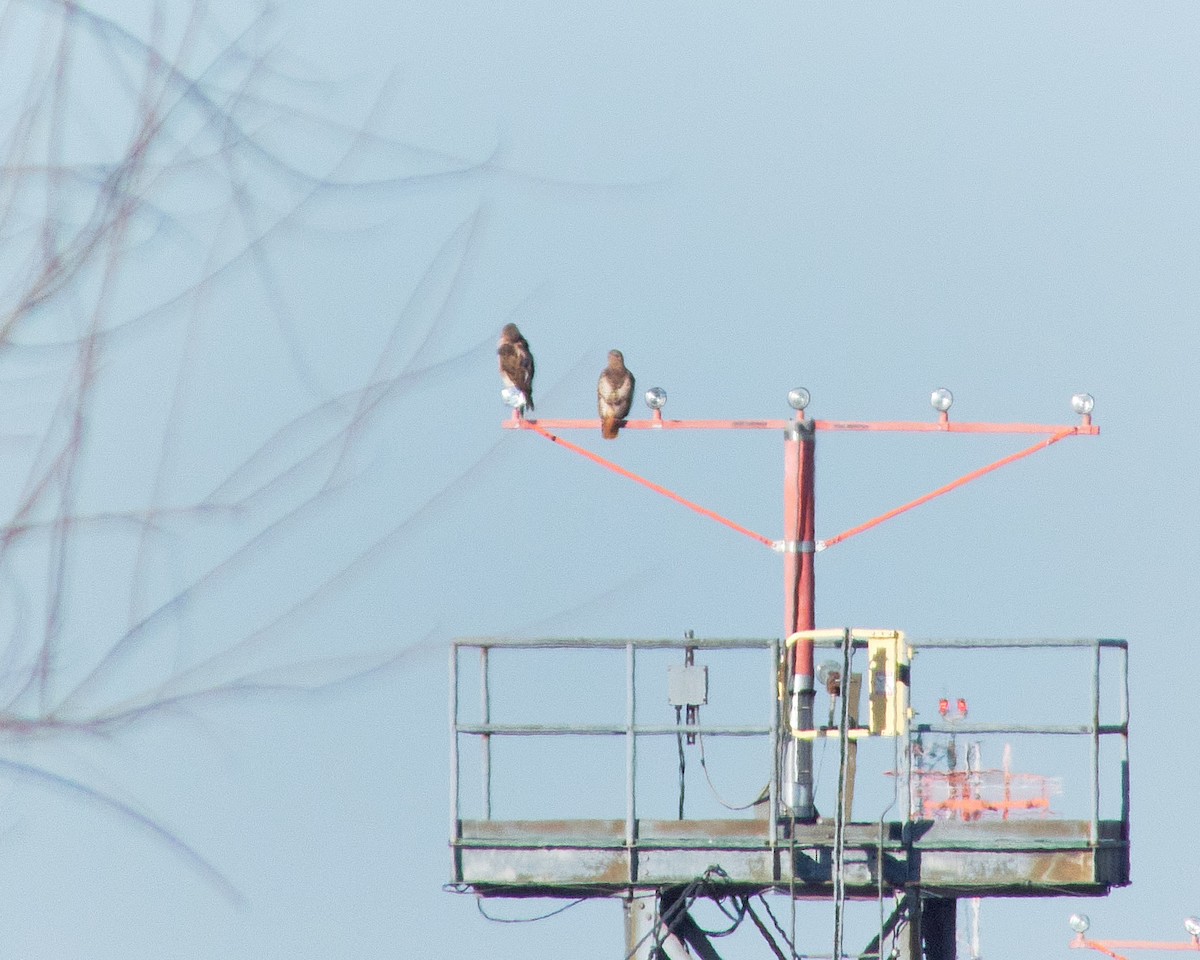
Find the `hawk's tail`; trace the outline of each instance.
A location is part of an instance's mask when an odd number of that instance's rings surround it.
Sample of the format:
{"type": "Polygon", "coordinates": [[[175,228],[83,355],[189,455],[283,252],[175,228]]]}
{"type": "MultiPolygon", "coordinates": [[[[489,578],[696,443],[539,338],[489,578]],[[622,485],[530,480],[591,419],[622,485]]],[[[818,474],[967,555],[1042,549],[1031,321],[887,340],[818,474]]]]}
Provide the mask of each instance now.
{"type": "Polygon", "coordinates": [[[616,417],[603,417],[601,424],[601,429],[603,438],[608,439],[615,439],[618,435],[620,419],[616,417]]]}

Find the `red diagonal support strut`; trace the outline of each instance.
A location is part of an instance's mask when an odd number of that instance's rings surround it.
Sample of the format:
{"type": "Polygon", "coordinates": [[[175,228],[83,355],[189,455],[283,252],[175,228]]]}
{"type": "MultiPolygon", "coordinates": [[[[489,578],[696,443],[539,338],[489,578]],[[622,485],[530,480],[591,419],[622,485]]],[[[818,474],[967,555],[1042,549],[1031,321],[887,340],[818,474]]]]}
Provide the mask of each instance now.
{"type": "Polygon", "coordinates": [[[772,549],[777,548],[774,541],[691,501],[588,450],[563,439],[542,428],[534,421],[525,421],[526,427],[551,441],[564,447],[620,475],[636,482],[702,515],[755,540],[772,549]]]}
{"type": "Polygon", "coordinates": [[[1074,427],[1062,429],[1057,433],[1021,451],[1017,452],[967,474],[954,481],[916,499],[830,538],[818,542],[817,549],[822,550],[841,542],[968,483],[993,471],[1048,447],[1066,437],[1080,432],[1074,427]]]}

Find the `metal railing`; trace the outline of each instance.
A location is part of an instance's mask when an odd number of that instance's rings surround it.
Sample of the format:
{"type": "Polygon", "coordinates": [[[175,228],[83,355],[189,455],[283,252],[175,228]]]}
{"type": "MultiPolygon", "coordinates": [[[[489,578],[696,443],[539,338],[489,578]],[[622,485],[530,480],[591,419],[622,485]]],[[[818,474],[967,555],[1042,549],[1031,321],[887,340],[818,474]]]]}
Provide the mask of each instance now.
{"type": "MultiPolygon", "coordinates": [[[[635,846],[638,812],[638,738],[694,734],[711,737],[767,737],[773,768],[768,789],[769,815],[764,826],[770,848],[775,848],[780,817],[781,739],[789,734],[781,725],[780,685],[785,675],[785,646],[779,639],[675,638],[653,639],[603,639],[581,638],[523,639],[475,637],[454,639],[450,652],[450,806],[451,836],[456,836],[460,819],[460,737],[479,737],[482,819],[492,819],[491,741],[493,737],[548,737],[604,736],[625,738],[625,844],[635,846]],[[571,649],[625,653],[625,698],[623,723],[493,723],[489,654],[498,649],[539,651],[571,649]],[[768,721],[762,725],[639,724],[638,653],[651,650],[761,650],[765,655],[764,679],[761,685],[764,708],[770,707],[768,721]],[[479,720],[471,723],[460,718],[460,679],[463,653],[477,650],[479,679],[479,720]]],[[[914,722],[909,733],[958,735],[1025,734],[1089,738],[1091,782],[1091,843],[1100,845],[1101,742],[1112,736],[1119,741],[1121,835],[1126,838],[1129,813],[1128,732],[1129,718],[1127,641],[1117,639],[929,639],[908,641],[914,651],[955,650],[1050,650],[1079,648],[1092,650],[1090,687],[1091,715],[1086,723],[1073,724],[914,722]],[[1104,651],[1115,651],[1119,662],[1117,721],[1101,723],[1101,676],[1104,651]]],[[[842,650],[849,663],[855,651],[866,647],[865,641],[851,640],[849,631],[836,631],[843,639],[817,638],[815,646],[842,650]]],[[[911,773],[911,750],[905,749],[905,793],[909,798],[904,820],[911,821],[921,813],[913,810],[907,782],[911,773]]]]}
{"type": "MultiPolygon", "coordinates": [[[[481,738],[480,782],[483,819],[491,820],[492,810],[491,737],[619,736],[625,738],[625,840],[628,847],[635,844],[637,816],[637,745],[639,737],[686,736],[690,734],[709,737],[769,737],[771,757],[779,757],[779,711],[777,707],[777,682],[781,643],[775,639],[682,638],[647,639],[603,639],[579,638],[519,639],[488,637],[454,639],[451,647],[449,672],[451,743],[450,768],[450,813],[452,836],[457,832],[461,802],[460,787],[460,737],[469,736],[481,738]],[[490,652],[497,649],[542,651],[564,649],[624,651],[625,663],[625,708],[623,724],[504,724],[491,722],[490,652]],[[639,724],[637,683],[638,651],[663,650],[699,651],[762,650],[767,667],[762,689],[764,707],[772,706],[768,722],[761,725],[639,724]],[[460,661],[463,650],[478,650],[479,663],[480,722],[460,721],[460,661]]],[[[777,758],[770,778],[768,802],[771,810],[777,809],[779,774],[777,758]]],[[[776,835],[775,818],[770,816],[770,842],[773,847],[776,835]]]]}
{"type": "Polygon", "coordinates": [[[1091,715],[1088,722],[1080,724],[997,724],[957,722],[953,723],[922,723],[914,726],[915,731],[948,734],[1022,734],[1064,736],[1086,736],[1090,739],[1091,837],[1093,843],[1100,844],[1100,801],[1101,797],[1100,752],[1102,738],[1115,737],[1119,742],[1120,790],[1120,820],[1124,837],[1130,815],[1128,645],[1127,640],[1112,638],[1041,638],[1037,639],[931,639],[910,642],[913,650],[1055,650],[1092,649],[1090,687],[1091,715]],[[1101,723],[1101,674],[1105,650],[1112,650],[1119,659],[1117,722],[1101,723]]]}

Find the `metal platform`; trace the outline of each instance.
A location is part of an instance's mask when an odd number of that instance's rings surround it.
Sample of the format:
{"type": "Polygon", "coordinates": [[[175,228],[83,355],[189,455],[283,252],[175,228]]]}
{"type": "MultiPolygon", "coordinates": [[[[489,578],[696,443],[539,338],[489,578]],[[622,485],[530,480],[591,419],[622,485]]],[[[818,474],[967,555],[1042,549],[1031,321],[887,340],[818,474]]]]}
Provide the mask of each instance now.
{"type": "MultiPolygon", "coordinates": [[[[1096,666],[1090,684],[1091,718],[1080,725],[1019,725],[1018,733],[1055,736],[1086,747],[1090,757],[1090,819],[1058,817],[922,817],[898,774],[896,789],[908,802],[902,819],[846,823],[840,832],[834,819],[801,824],[789,816],[780,799],[780,710],[762,725],[694,727],[702,735],[750,738],[746,749],[753,750],[755,738],[775,761],[773,782],[753,814],[707,819],[648,819],[637,816],[636,745],[640,737],[680,736],[691,727],[636,723],[635,649],[686,648],[770,652],[771,672],[761,680],[765,700],[775,702],[779,641],[687,641],[457,641],[451,671],[453,736],[451,818],[452,881],[486,896],[621,896],[635,889],[666,889],[686,884],[715,866],[721,868],[730,888],[751,892],[778,891],[800,899],[829,899],[834,893],[835,863],[840,862],[846,898],[873,898],[918,890],[935,897],[1095,896],[1129,883],[1127,713],[1124,695],[1124,641],[987,641],[986,647],[1083,647],[1096,666]],[[558,738],[572,736],[624,738],[626,745],[626,806],[624,819],[494,819],[491,814],[491,737],[558,738]],[[500,724],[491,722],[488,652],[499,645],[514,649],[556,649],[579,647],[624,652],[629,671],[626,724],[500,724]],[[460,817],[458,740],[468,736],[482,743],[483,817],[460,817]],[[480,649],[481,718],[467,723],[459,716],[459,653],[464,646],[480,649]],[[1099,663],[1105,649],[1117,650],[1120,670],[1115,686],[1122,692],[1115,722],[1101,723],[1099,663]],[[1118,797],[1119,817],[1100,818],[1101,740],[1112,737],[1119,746],[1109,795],[1118,797]]],[[[976,734],[1004,734],[1009,727],[976,723],[957,728],[976,734]]],[[[945,724],[913,724],[910,743],[944,729],[945,724]]],[[[968,641],[914,643],[916,648],[970,649],[968,641]]]]}
{"type": "MultiPolygon", "coordinates": [[[[599,894],[605,889],[615,895],[634,887],[666,887],[685,884],[713,865],[721,867],[735,885],[747,891],[786,890],[801,899],[829,899],[833,886],[834,823],[796,824],[793,839],[788,820],[779,823],[779,836],[773,843],[762,820],[638,820],[635,845],[626,847],[624,820],[460,821],[455,850],[455,879],[487,895],[528,896],[599,894]]],[[[871,898],[916,886],[930,893],[974,897],[993,896],[1099,895],[1129,882],[1128,848],[1118,821],[1101,821],[1099,841],[1092,841],[1089,821],[1039,820],[973,823],[942,821],[891,822],[879,823],[849,823],[845,830],[844,873],[847,896],[871,898]]]]}

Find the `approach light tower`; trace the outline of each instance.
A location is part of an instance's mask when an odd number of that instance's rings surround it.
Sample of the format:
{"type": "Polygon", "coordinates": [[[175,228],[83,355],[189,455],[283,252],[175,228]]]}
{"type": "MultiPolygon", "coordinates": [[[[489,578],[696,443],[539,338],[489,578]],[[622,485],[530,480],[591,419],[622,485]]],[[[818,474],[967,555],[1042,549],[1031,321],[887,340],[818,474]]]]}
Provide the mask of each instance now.
{"type": "MultiPolygon", "coordinates": [[[[929,402],[939,418],[934,422],[813,420],[805,415],[812,396],[803,386],[790,390],[786,399],[796,415],[790,420],[666,420],[662,413],[668,395],[662,387],[652,387],[643,397],[652,414],[651,419],[623,421],[622,430],[782,430],[784,437],[784,539],[772,540],[735,523],[550,432],[556,430],[599,430],[599,419],[525,419],[522,415],[524,397],[510,386],[501,395],[514,412],[503,425],[507,429],[529,430],[784,554],[784,636],[795,639],[790,682],[790,718],[793,729],[813,732],[813,706],[815,695],[813,641],[809,633],[815,629],[815,554],[986,474],[1046,448],[1069,436],[1097,436],[1100,428],[1092,424],[1093,396],[1080,392],[1071,397],[1071,408],[1080,421],[1071,425],[1047,425],[1016,423],[951,422],[949,412],[955,399],[949,388],[933,389],[929,402]],[[1043,435],[1044,439],[831,538],[818,540],[815,535],[815,438],[818,431],[1007,434],[1043,435]]],[[[814,819],[812,738],[790,741],[785,758],[783,801],[798,820],[814,819]]]]}
{"type": "MultiPolygon", "coordinates": [[[[623,430],[778,430],[784,436],[783,535],[778,540],[755,532],[558,435],[568,430],[598,431],[598,419],[525,419],[520,391],[503,391],[513,411],[503,428],[534,433],[783,555],[784,638],[589,638],[456,638],[450,656],[450,832],[452,888],[484,898],[620,898],[624,909],[627,958],[647,960],[681,937],[703,956],[718,956],[688,912],[692,901],[735,899],[781,957],[776,932],[795,955],[797,900],[833,902],[834,957],[842,957],[846,900],[878,899],[880,925],[858,957],[953,960],[956,899],[998,896],[1099,896],[1129,882],[1127,643],[1114,638],[1049,640],[907,640],[901,630],[815,629],[815,555],[931,500],[1071,436],[1095,436],[1092,396],[1081,392],[1070,399],[1077,422],[1066,425],[953,422],[951,392],[941,387],[930,394],[935,420],[863,422],[811,419],[809,391],[796,387],[786,397],[794,415],[778,420],[674,420],[663,418],[667,392],[656,386],[644,394],[651,417],[623,421],[623,430]],[[1036,435],[1036,442],[834,536],[818,540],[815,525],[815,440],[819,431],[1036,435]],[[1089,715],[1077,724],[966,718],[965,700],[957,717],[915,718],[909,707],[911,653],[972,650],[1007,651],[1024,660],[1032,650],[1077,651],[1087,656],[1089,715]],[[991,771],[1002,794],[952,798],[972,814],[942,817],[911,790],[923,771],[913,766],[924,736],[1053,736],[1087,749],[1089,777],[1078,782],[1090,796],[1088,817],[1022,817],[1009,770],[991,771]],[[623,742],[624,808],[620,818],[605,800],[601,819],[585,819],[576,805],[545,819],[498,816],[492,800],[493,739],[540,741],[536,766],[521,782],[537,782],[552,744],[570,744],[570,760],[608,785],[617,779],[612,753],[589,753],[587,744],[623,742]],[[565,650],[588,650],[590,657],[622,658],[626,701],[622,720],[611,715],[621,696],[611,689],[602,719],[585,714],[595,703],[594,673],[581,680],[589,693],[567,722],[492,716],[492,658],[539,657],[565,650]],[[749,804],[726,808],[752,812],[733,817],[684,817],[684,745],[704,738],[737,737],[749,757],[763,741],[770,782],[749,804]],[[761,676],[761,699],[740,697],[737,706],[758,712],[743,722],[699,723],[699,709],[709,702],[708,665],[697,659],[714,652],[751,660],[739,682],[761,676]],[[892,802],[876,818],[852,819],[857,739],[870,736],[896,738],[896,767],[884,773],[895,787],[892,802]],[[639,744],[678,740],[678,817],[655,818],[658,802],[638,792],[649,766],[639,744]],[[839,754],[835,808],[817,818],[814,799],[813,746],[817,739],[836,744],[839,754]],[[787,894],[793,906],[790,936],[780,923],[764,924],[748,903],[751,896],[787,894]],[[1101,815],[1101,744],[1114,742],[1118,781],[1105,787],[1105,799],[1120,801],[1119,818],[1101,815]],[[642,671],[672,649],[685,661],[667,668],[667,692],[642,681],[642,671]],[[1101,660],[1117,657],[1117,717],[1102,697],[1101,660]],[[841,651],[839,682],[814,670],[814,648],[841,651]],[[830,694],[830,724],[816,728],[814,699],[830,694]],[[481,788],[478,805],[464,802],[460,769],[481,788]],[[869,719],[860,724],[856,710],[863,689],[870,700],[869,719]],[[464,693],[472,679],[479,685],[476,709],[464,693]],[[477,776],[463,765],[471,750],[478,759],[477,776]],[[673,708],[676,722],[663,721],[663,711],[673,708]],[[885,922],[885,897],[896,901],[885,922]],[[833,724],[834,702],[841,706],[841,720],[833,724]]],[[[568,680],[558,660],[554,670],[528,670],[561,696],[568,680]]]]}

